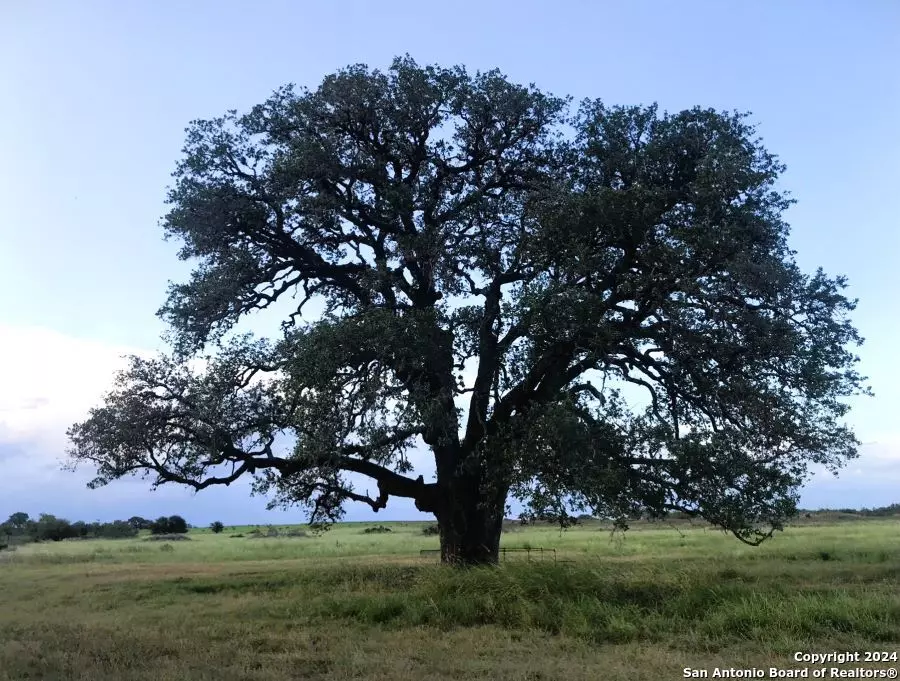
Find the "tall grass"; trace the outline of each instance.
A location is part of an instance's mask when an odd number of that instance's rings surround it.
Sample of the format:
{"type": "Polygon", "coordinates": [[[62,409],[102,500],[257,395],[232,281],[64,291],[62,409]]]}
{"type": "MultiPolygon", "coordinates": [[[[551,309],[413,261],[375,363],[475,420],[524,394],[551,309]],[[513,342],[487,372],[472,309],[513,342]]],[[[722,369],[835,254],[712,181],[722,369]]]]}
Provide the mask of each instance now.
{"type": "Polygon", "coordinates": [[[709,529],[645,527],[621,538],[593,525],[562,533],[552,528],[529,528],[504,535],[504,544],[554,547],[567,562],[511,560],[498,568],[448,569],[417,553],[438,544],[415,524],[390,524],[392,533],[364,534],[365,525],[344,525],[316,538],[252,539],[192,531],[190,541],[170,544],[170,551],[144,538],[34,545],[6,554],[0,568],[0,678],[234,679],[341,678],[563,678],[616,678],[677,678],[681,667],[738,663],[789,666],[791,652],[837,646],[843,649],[895,648],[900,640],[900,547],[894,539],[900,522],[867,521],[849,525],[797,527],[755,550],[709,529]]]}

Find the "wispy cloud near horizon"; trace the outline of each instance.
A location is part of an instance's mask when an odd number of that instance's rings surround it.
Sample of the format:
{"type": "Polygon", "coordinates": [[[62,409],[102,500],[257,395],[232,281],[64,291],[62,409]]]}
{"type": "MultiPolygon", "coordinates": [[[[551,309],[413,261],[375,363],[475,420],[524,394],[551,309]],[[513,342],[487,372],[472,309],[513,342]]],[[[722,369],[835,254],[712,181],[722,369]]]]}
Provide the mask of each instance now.
{"type": "Polygon", "coordinates": [[[149,354],[150,350],[108,344],[101,341],[74,337],[48,328],[0,324],[0,374],[3,388],[0,392],[0,443],[28,443],[31,460],[48,461],[63,452],[66,442],[66,429],[75,422],[85,417],[90,408],[98,404],[111,385],[116,371],[126,367],[128,354],[149,354]]]}

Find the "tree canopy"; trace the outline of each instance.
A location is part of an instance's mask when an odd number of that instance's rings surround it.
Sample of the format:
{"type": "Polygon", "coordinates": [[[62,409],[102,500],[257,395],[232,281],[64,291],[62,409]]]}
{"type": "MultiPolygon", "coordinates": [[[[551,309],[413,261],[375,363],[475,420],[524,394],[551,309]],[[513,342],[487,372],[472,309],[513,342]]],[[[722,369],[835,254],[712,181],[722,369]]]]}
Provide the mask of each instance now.
{"type": "Polygon", "coordinates": [[[184,518],[177,515],[173,515],[168,517],[164,516],[159,517],[156,521],[151,522],[149,528],[152,534],[183,534],[188,532],[188,525],[184,518]]]}
{"type": "Polygon", "coordinates": [[[867,391],[852,348],[862,341],[847,317],[856,304],[844,296],[845,278],[801,271],[789,246],[784,212],[792,201],[776,184],[784,166],[764,147],[747,115],[696,108],[672,114],[652,106],[610,106],[597,99],[573,103],[490,72],[419,65],[406,56],[383,72],[358,64],[328,76],[314,91],[286,86],[249,111],[191,123],[162,226],[196,268],[187,283],[173,284],[161,313],[170,326],[171,352],[152,359],[133,358],[101,405],[69,430],[71,463],[88,463],[97,470],[96,486],[135,472],[200,489],[246,477],[276,505],[306,505],[313,523],[337,520],[349,500],[384,509],[390,497],[406,497],[438,518],[444,560],[468,563],[495,561],[505,503],[513,495],[530,514],[562,518],[581,511],[614,518],[676,510],[705,518],[749,542],[760,541],[795,511],[796,492],[814,462],[834,469],[856,454],[857,440],[843,422],[847,397],[867,391]],[[239,320],[270,306],[286,310],[280,334],[262,339],[239,333],[239,320]],[[433,452],[436,481],[413,478],[410,452],[418,443],[433,452]],[[371,477],[376,494],[354,488],[348,474],[371,477]]]}

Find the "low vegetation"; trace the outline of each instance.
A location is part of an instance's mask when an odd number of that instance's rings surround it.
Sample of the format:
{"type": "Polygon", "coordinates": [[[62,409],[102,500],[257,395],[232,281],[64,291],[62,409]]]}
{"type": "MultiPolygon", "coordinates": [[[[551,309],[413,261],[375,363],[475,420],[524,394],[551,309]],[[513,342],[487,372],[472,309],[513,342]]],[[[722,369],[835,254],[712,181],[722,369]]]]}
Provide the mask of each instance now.
{"type": "Polygon", "coordinates": [[[434,553],[439,538],[422,533],[426,523],[343,524],[300,542],[286,540],[293,528],[276,528],[253,542],[254,527],[232,527],[242,538],[195,528],[187,534],[193,541],[152,544],[138,540],[33,543],[0,555],[0,681],[29,678],[85,680],[278,679],[680,679],[683,668],[793,666],[793,651],[897,649],[900,638],[899,550],[896,518],[830,523],[801,516],[795,525],[758,548],[745,546],[709,527],[679,520],[663,523],[637,522],[624,534],[599,521],[586,519],[566,532],[545,524],[521,526],[504,540],[504,546],[556,549],[543,558],[513,553],[503,557],[500,567],[459,571],[440,566],[434,553]],[[391,532],[365,532],[382,526],[391,532]]]}
{"type": "Polygon", "coordinates": [[[6,540],[0,542],[0,546],[40,541],[61,541],[67,539],[91,539],[95,538],[116,539],[135,537],[140,531],[126,521],[118,520],[106,523],[77,521],[73,522],[43,512],[37,519],[30,519],[26,513],[17,513],[12,515],[8,521],[0,525],[0,537],[6,540]]]}
{"type": "Polygon", "coordinates": [[[0,527],[0,537],[6,537],[5,541],[0,542],[0,550],[12,544],[43,541],[59,541],[71,539],[120,539],[136,537],[141,530],[148,530],[153,534],[183,534],[188,532],[189,524],[180,516],[159,517],[155,522],[136,516],[126,520],[115,520],[111,522],[100,522],[70,521],[51,514],[42,513],[34,520],[26,512],[15,512],[0,527]]]}
{"type": "Polygon", "coordinates": [[[145,539],[145,541],[188,541],[192,539],[186,534],[171,533],[173,534],[153,534],[145,539]]]}
{"type": "Polygon", "coordinates": [[[174,515],[167,517],[161,517],[149,525],[149,528],[152,534],[185,534],[188,530],[188,523],[180,516],[174,515]]]}

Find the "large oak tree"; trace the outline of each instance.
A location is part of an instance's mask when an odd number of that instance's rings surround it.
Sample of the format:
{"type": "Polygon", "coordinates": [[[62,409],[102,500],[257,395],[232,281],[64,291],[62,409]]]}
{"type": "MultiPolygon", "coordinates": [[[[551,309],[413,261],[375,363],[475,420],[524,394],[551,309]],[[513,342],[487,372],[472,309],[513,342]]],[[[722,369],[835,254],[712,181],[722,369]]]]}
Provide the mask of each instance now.
{"type": "Polygon", "coordinates": [[[746,116],[698,108],[667,115],[654,106],[610,107],[595,99],[572,109],[569,101],[511,82],[497,71],[472,75],[462,68],[421,67],[406,57],[384,72],[357,65],[327,77],[314,92],[285,87],[248,113],[192,122],[170,194],[164,232],[181,243],[180,258],[197,263],[188,283],[173,285],[161,314],[171,326],[172,352],[154,359],[133,359],[99,408],[70,430],[70,464],[88,463],[96,469],[95,487],[136,472],[201,489],[252,475],[255,491],[269,495],[272,505],[307,505],[313,523],[336,520],[348,500],[383,509],[391,497],[406,497],[438,519],[443,561],[470,564],[496,561],[504,508],[512,495],[530,515],[563,519],[580,510],[616,518],[678,510],[707,519],[752,544],[764,538],[795,511],[796,492],[813,462],[835,469],[856,453],[857,441],[843,422],[847,396],[866,391],[851,348],[862,341],[846,317],[855,305],[842,295],[846,280],[798,270],[782,215],[791,202],[775,185],[783,166],[762,146],[746,116]],[[242,317],[272,305],[286,312],[281,334],[267,340],[236,333],[242,317]],[[411,477],[410,449],[424,444],[434,456],[436,480],[411,477]],[[350,479],[370,478],[372,493],[350,479]]]}

